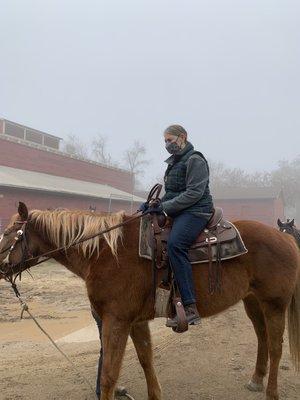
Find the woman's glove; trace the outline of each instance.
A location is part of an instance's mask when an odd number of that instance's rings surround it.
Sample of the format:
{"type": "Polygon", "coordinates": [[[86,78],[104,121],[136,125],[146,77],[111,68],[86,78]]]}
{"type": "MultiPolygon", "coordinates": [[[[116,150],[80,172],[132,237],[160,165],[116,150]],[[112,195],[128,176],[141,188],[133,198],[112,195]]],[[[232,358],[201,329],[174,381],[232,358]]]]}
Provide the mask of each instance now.
{"type": "Polygon", "coordinates": [[[160,214],[163,213],[163,207],[160,199],[155,199],[157,200],[152,201],[149,207],[146,212],[147,213],[153,214],[154,213],[160,214]]]}
{"type": "Polygon", "coordinates": [[[142,203],[137,211],[140,212],[145,213],[149,207],[149,206],[148,202],[143,202],[145,203],[142,203]]]}
{"type": "Polygon", "coordinates": [[[146,213],[148,214],[148,213],[152,214],[156,213],[159,214],[163,213],[163,208],[161,204],[157,206],[152,206],[147,209],[146,213]]]}

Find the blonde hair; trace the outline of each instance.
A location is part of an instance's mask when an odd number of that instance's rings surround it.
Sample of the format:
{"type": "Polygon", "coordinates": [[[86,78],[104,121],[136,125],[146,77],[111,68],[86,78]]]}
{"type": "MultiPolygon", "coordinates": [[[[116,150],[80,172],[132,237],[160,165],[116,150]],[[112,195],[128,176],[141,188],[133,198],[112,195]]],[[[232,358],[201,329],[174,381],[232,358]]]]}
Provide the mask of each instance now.
{"type": "Polygon", "coordinates": [[[185,139],[187,136],[187,131],[180,125],[171,125],[165,129],[164,134],[169,134],[175,136],[180,136],[181,134],[185,135],[185,139]]]}
{"type": "MultiPolygon", "coordinates": [[[[76,241],[86,238],[109,228],[122,222],[124,218],[125,212],[121,211],[117,213],[95,213],[84,211],[56,210],[52,211],[48,211],[33,210],[30,214],[30,219],[34,222],[36,227],[40,229],[49,239],[54,246],[61,247],[67,247],[76,241]]],[[[83,255],[89,258],[95,254],[99,256],[101,240],[105,240],[107,244],[110,248],[113,255],[117,257],[118,240],[122,240],[122,228],[120,227],[109,232],[78,244],[76,247],[83,252],[83,255]]]]}

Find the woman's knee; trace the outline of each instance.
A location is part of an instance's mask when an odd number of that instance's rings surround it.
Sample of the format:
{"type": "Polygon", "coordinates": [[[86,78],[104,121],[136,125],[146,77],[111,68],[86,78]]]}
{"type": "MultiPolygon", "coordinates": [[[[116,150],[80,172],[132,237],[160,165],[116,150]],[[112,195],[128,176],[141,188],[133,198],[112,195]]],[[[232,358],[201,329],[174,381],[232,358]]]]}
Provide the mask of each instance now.
{"type": "Polygon", "coordinates": [[[186,250],[186,246],[178,240],[176,240],[176,238],[170,238],[169,237],[167,246],[168,252],[169,254],[173,254],[179,252],[185,251],[186,250]]]}

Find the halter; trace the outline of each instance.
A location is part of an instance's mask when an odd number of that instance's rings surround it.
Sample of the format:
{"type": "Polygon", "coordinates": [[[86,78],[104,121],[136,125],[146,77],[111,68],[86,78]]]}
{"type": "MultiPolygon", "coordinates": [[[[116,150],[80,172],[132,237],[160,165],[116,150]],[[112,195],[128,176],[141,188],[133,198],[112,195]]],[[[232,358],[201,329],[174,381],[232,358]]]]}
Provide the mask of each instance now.
{"type": "Polygon", "coordinates": [[[17,230],[16,235],[12,244],[8,247],[0,252],[0,254],[7,252],[9,252],[4,260],[10,268],[10,273],[7,272],[0,269],[0,273],[4,278],[7,282],[8,281],[13,284],[18,276],[21,276],[22,271],[24,270],[24,266],[27,260],[27,258],[32,256],[29,250],[28,243],[26,235],[26,227],[29,220],[23,221],[15,221],[14,224],[21,224],[21,228],[17,230]],[[22,254],[21,261],[16,264],[9,263],[9,258],[15,247],[18,242],[21,242],[21,246],[22,254]],[[16,274],[14,278],[13,277],[14,274],[13,267],[20,266],[20,270],[16,274]]]}

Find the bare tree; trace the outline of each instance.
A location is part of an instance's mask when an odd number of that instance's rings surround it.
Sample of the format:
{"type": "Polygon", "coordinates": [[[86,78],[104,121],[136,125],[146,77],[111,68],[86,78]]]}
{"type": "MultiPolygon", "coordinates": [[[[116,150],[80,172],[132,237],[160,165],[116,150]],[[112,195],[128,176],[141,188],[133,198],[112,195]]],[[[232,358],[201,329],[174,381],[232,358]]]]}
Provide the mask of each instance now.
{"type": "Polygon", "coordinates": [[[278,169],[277,169],[271,174],[271,178],[273,186],[283,189],[284,196],[286,204],[293,207],[297,204],[296,203],[300,204],[300,155],[293,160],[289,161],[280,161],[278,169]]]}
{"type": "Polygon", "coordinates": [[[239,168],[231,168],[226,166],[220,162],[214,162],[210,161],[210,179],[212,187],[220,188],[225,187],[229,188],[240,187],[268,187],[272,185],[271,174],[266,172],[256,172],[252,174],[247,173],[243,170],[239,168]]]}
{"type": "Polygon", "coordinates": [[[92,142],[92,153],[96,161],[100,162],[107,165],[111,165],[113,164],[111,155],[107,152],[107,137],[104,136],[98,133],[97,137],[94,138],[92,142]]]}
{"type": "Polygon", "coordinates": [[[124,153],[124,157],[125,165],[130,171],[133,175],[134,179],[134,188],[141,186],[139,179],[139,177],[143,176],[145,167],[149,164],[149,160],[145,159],[146,153],[147,153],[146,149],[140,142],[136,140],[131,148],[127,149],[124,153]]]}
{"type": "Polygon", "coordinates": [[[88,153],[86,145],[83,144],[80,140],[78,136],[71,134],[69,134],[63,143],[63,151],[64,151],[69,154],[80,157],[84,158],[88,158],[88,153]]]}

